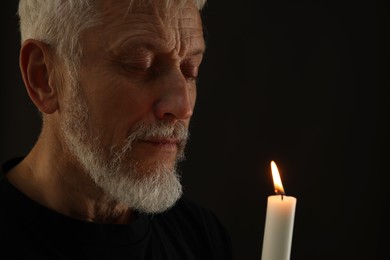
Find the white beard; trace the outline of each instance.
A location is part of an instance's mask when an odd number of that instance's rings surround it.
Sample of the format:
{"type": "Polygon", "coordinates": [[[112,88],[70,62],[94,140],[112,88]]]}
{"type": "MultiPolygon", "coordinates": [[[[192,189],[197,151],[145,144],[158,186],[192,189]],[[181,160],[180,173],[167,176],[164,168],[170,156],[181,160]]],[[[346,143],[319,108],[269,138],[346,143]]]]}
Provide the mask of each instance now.
{"type": "Polygon", "coordinates": [[[97,185],[115,200],[137,211],[147,213],[154,213],[163,212],[175,204],[182,194],[182,186],[180,182],[180,176],[177,171],[177,163],[184,158],[184,149],[188,136],[188,131],[182,123],[174,125],[161,124],[147,125],[139,125],[134,128],[126,140],[125,144],[121,147],[115,144],[108,149],[104,149],[101,145],[101,139],[98,133],[89,127],[88,108],[80,93],[77,84],[73,89],[73,94],[67,101],[67,107],[63,114],[61,125],[63,136],[70,151],[78,160],[86,172],[97,185]],[[140,138],[146,140],[151,137],[174,137],[180,139],[181,143],[178,147],[178,155],[172,167],[172,162],[158,161],[152,165],[146,165],[140,160],[136,160],[131,157],[132,146],[136,140],[140,138]]]}

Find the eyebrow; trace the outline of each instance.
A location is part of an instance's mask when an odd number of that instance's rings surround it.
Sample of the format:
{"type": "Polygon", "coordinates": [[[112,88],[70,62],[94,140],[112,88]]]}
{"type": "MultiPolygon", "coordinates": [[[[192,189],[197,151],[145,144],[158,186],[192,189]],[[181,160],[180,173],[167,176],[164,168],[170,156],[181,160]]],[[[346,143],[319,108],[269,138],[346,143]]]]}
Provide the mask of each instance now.
{"type": "MultiPolygon", "coordinates": [[[[131,50],[129,51],[133,51],[139,49],[143,49],[158,52],[162,50],[167,50],[168,52],[168,49],[165,44],[158,43],[158,42],[154,40],[149,37],[145,37],[145,39],[139,40],[135,40],[133,41],[129,39],[125,41],[125,42],[122,46],[122,47],[131,46],[131,50]]],[[[195,56],[202,55],[205,53],[206,49],[206,45],[204,39],[203,41],[200,45],[193,48],[194,49],[190,48],[187,50],[187,55],[190,56],[195,56]]],[[[121,49],[120,52],[122,52],[121,49]]]]}
{"type": "Polygon", "coordinates": [[[205,52],[205,48],[199,48],[195,49],[187,53],[188,56],[194,56],[203,55],[205,52]]]}

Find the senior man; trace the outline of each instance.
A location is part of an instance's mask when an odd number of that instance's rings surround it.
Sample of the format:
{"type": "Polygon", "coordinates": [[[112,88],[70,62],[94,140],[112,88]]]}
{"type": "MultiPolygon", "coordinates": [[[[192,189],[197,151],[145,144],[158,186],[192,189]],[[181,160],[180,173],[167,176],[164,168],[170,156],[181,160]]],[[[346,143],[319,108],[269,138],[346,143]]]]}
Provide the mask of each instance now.
{"type": "Polygon", "coordinates": [[[43,124],[41,133],[35,145],[25,157],[11,159],[4,164],[0,184],[0,246],[3,256],[8,254],[10,259],[232,259],[230,240],[226,231],[212,212],[181,198],[182,192],[177,165],[184,157],[184,149],[188,136],[188,128],[196,100],[196,79],[205,48],[200,12],[206,0],[19,0],[19,13],[21,34],[20,67],[26,89],[32,101],[42,115],[43,124]]]}

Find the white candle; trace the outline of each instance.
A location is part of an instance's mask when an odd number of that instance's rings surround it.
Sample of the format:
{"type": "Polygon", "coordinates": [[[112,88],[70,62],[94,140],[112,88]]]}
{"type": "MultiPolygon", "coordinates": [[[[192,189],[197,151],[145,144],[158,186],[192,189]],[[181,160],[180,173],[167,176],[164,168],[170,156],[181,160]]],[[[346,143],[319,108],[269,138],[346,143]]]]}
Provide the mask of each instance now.
{"type": "Polygon", "coordinates": [[[294,221],[296,204],[296,198],[284,195],[284,191],[276,164],[272,160],[271,165],[272,173],[274,181],[275,191],[277,195],[268,196],[266,218],[264,233],[262,253],[262,260],[289,260],[290,258],[291,247],[294,221]]]}

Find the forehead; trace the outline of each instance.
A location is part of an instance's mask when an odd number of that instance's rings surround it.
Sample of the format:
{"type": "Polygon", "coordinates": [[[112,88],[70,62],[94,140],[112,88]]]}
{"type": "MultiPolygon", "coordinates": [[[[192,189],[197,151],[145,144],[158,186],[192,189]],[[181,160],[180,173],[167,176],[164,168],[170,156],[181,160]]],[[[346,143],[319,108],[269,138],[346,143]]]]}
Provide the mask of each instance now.
{"type": "Polygon", "coordinates": [[[173,1],[173,6],[165,7],[165,1],[161,0],[150,1],[152,4],[141,4],[137,1],[129,6],[129,0],[100,0],[98,7],[102,22],[97,28],[100,42],[104,42],[109,46],[113,48],[123,45],[123,42],[132,42],[134,45],[146,43],[158,47],[164,46],[169,49],[176,49],[179,53],[192,48],[200,49],[204,48],[202,24],[199,12],[195,5],[191,0],[183,5],[180,0],[173,1]]]}

